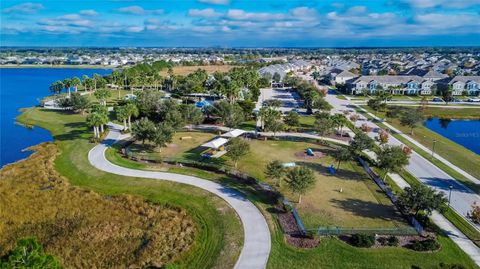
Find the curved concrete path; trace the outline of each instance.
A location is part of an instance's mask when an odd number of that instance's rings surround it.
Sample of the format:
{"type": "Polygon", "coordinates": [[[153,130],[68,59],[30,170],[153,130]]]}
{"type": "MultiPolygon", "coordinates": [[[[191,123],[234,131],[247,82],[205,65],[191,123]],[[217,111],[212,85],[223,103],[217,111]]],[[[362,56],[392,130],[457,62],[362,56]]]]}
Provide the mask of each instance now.
{"type": "Polygon", "coordinates": [[[212,181],[201,179],[196,177],[164,172],[157,172],[138,170],[121,167],[110,162],[105,157],[105,151],[109,146],[123,138],[120,131],[123,127],[113,124],[109,124],[110,131],[104,141],[93,148],[88,154],[88,158],[91,164],[100,170],[114,174],[125,176],[146,178],[164,180],[191,185],[208,191],[220,197],[224,200],[235,210],[242,222],[244,233],[244,242],[243,247],[235,268],[265,268],[267,263],[271,247],[271,239],[269,229],[266,221],[259,209],[242,194],[233,189],[212,181]]]}

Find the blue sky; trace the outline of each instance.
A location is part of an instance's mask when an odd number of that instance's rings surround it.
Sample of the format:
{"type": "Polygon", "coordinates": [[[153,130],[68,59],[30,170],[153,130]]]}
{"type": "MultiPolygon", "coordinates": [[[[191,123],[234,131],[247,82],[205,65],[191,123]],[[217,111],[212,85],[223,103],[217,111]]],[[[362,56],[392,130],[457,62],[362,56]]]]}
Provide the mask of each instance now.
{"type": "Polygon", "coordinates": [[[340,47],[363,46],[463,46],[480,45],[480,0],[372,0],[368,1],[262,0],[128,0],[70,0],[58,1],[54,0],[34,1],[0,0],[1,27],[0,40],[2,46],[148,46],[202,47],[209,46],[234,47],[340,47]]]}

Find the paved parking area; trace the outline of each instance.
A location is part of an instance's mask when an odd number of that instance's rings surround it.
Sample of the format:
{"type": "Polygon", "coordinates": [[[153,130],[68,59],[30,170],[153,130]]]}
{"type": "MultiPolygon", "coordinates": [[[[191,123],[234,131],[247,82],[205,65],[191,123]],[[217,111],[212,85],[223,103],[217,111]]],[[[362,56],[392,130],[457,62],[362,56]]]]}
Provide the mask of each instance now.
{"type": "Polygon", "coordinates": [[[261,93],[259,99],[256,105],[256,110],[260,109],[265,101],[270,100],[274,100],[274,99],[282,101],[282,105],[279,109],[281,112],[286,113],[292,110],[299,110],[300,112],[303,102],[297,92],[295,91],[288,90],[284,88],[278,89],[266,88],[260,89],[261,93]]]}

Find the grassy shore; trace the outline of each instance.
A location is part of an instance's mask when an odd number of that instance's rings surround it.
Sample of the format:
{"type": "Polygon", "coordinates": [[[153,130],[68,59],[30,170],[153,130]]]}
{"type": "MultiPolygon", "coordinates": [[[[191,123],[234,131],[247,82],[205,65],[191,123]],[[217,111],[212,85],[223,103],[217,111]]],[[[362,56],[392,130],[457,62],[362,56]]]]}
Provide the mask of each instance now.
{"type": "MultiPolygon", "coordinates": [[[[433,146],[433,140],[436,140],[435,151],[436,153],[475,177],[480,179],[480,169],[478,169],[478,165],[480,162],[480,155],[475,153],[439,134],[430,130],[422,125],[414,129],[414,133],[410,135],[410,128],[401,125],[398,119],[388,119],[388,122],[403,133],[408,135],[429,149],[433,146]]],[[[377,117],[385,118],[385,112],[378,112],[377,117]]],[[[367,106],[363,106],[361,107],[372,113],[374,112],[367,106]]],[[[456,113],[465,113],[456,111],[456,113]]],[[[430,156],[428,159],[433,160],[430,156]]]]}
{"type": "Polygon", "coordinates": [[[129,194],[142,197],[159,205],[183,208],[194,221],[197,232],[194,242],[190,250],[173,263],[186,268],[203,268],[207,267],[232,268],[240,252],[243,239],[242,227],[234,211],[221,199],[200,189],[181,184],[155,180],[119,176],[99,171],[90,165],[87,158],[87,153],[95,145],[88,142],[91,135],[90,129],[86,126],[84,116],[60,111],[50,111],[39,108],[34,108],[26,111],[17,119],[21,122],[39,126],[50,131],[54,137],[60,153],[55,160],[55,169],[64,176],[74,185],[106,195],[129,194]]]}

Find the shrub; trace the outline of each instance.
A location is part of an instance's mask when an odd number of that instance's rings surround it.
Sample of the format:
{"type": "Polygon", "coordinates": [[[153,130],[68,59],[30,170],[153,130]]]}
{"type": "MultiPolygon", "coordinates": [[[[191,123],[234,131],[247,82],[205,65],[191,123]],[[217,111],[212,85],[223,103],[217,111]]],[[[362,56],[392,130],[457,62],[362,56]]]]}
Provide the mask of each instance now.
{"type": "Polygon", "coordinates": [[[284,204],[284,210],[288,213],[292,212],[293,208],[292,205],[288,204],[284,204]]]}
{"type": "Polygon", "coordinates": [[[309,230],[305,232],[305,235],[307,238],[314,239],[316,235],[316,232],[311,230],[309,230]]]}
{"type": "Polygon", "coordinates": [[[434,239],[433,238],[429,238],[425,240],[415,240],[410,243],[409,246],[412,250],[419,251],[432,251],[437,250],[440,248],[440,244],[434,239]]]}
{"type": "Polygon", "coordinates": [[[390,236],[387,238],[387,242],[388,246],[398,246],[399,244],[399,239],[395,236],[390,236]]]}
{"type": "Polygon", "coordinates": [[[351,238],[351,241],[352,245],[359,247],[372,247],[375,243],[375,237],[374,235],[360,234],[353,234],[351,238]]]}

